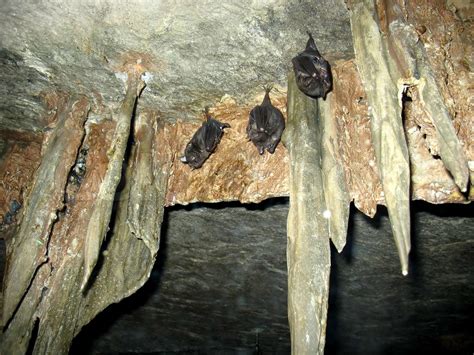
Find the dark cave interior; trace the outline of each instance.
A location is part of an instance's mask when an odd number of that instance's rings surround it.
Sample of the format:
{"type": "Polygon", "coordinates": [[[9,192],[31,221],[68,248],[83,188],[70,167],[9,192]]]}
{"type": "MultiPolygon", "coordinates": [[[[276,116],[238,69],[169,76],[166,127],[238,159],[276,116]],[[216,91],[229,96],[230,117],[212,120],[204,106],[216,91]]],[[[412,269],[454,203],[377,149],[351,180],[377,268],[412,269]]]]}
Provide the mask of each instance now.
{"type": "MultiPolygon", "coordinates": [[[[285,198],[269,199],[261,204],[243,205],[239,203],[195,204],[171,207],[166,211],[159,254],[150,279],[136,294],[108,308],[81,331],[71,347],[70,354],[290,354],[290,340],[286,311],[286,217],[289,201],[285,198]]],[[[422,202],[412,202],[412,244],[410,273],[406,278],[399,273],[398,261],[385,208],[381,207],[375,218],[371,219],[352,208],[348,236],[348,243],[341,255],[332,247],[332,268],[326,349],[325,354],[414,354],[421,351],[439,354],[468,354],[474,347],[474,327],[472,323],[474,312],[474,289],[473,282],[474,250],[472,239],[474,234],[473,205],[433,205],[422,202]]]]}
{"type": "Polygon", "coordinates": [[[324,354],[474,354],[473,220],[474,162],[472,98],[474,7],[466,0],[415,1],[295,0],[185,2],[144,0],[139,3],[108,0],[30,3],[6,0],[0,10],[0,154],[0,276],[2,280],[0,354],[324,354]],[[311,99],[296,88],[292,59],[303,49],[310,31],[331,67],[332,90],[326,99],[311,99]],[[260,155],[246,133],[249,112],[263,98],[262,85],[274,85],[270,100],[285,115],[285,133],[274,155],[260,155]],[[217,119],[230,125],[213,156],[198,170],[191,171],[178,160],[202,120],[204,106],[217,119]]]}

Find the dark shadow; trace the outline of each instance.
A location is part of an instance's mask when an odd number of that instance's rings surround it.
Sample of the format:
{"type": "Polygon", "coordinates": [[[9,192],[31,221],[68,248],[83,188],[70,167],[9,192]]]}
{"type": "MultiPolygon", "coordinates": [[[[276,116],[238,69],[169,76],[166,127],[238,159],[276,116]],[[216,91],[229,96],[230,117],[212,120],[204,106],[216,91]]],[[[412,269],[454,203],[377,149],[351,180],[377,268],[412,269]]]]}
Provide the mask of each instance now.
{"type": "MultiPolygon", "coordinates": [[[[353,252],[353,247],[355,232],[354,213],[356,213],[356,209],[353,203],[351,203],[350,208],[348,222],[347,234],[346,239],[346,244],[340,254],[331,243],[332,248],[331,249],[331,253],[332,257],[338,257],[343,258],[346,262],[350,264],[352,260],[353,252]]],[[[332,265],[334,264],[332,261],[332,265]]],[[[330,273],[333,274],[333,272],[330,273]]]]}
{"type": "Polygon", "coordinates": [[[171,211],[180,211],[178,210],[190,211],[201,208],[205,208],[209,209],[218,210],[235,207],[243,207],[247,210],[252,211],[262,211],[268,208],[275,206],[283,206],[288,205],[289,201],[289,197],[278,197],[267,199],[259,203],[249,203],[243,204],[238,201],[228,201],[212,203],[207,203],[199,202],[193,203],[186,205],[176,205],[168,208],[171,211]]]}
{"type": "MultiPolygon", "coordinates": [[[[279,205],[286,205],[289,198],[278,198],[264,201],[260,207],[258,204],[250,204],[246,205],[236,202],[225,202],[212,204],[196,203],[185,206],[174,206],[169,208],[165,208],[160,237],[160,247],[158,251],[157,259],[150,276],[149,280],[136,293],[116,304],[111,305],[102,312],[97,315],[89,324],[85,326],[72,342],[69,354],[74,355],[82,355],[92,353],[94,348],[94,341],[108,334],[115,323],[128,314],[133,313],[138,309],[144,306],[152,297],[160,292],[161,281],[166,272],[166,267],[168,256],[168,243],[167,239],[169,224],[169,214],[173,211],[179,210],[188,211],[199,208],[205,207],[208,209],[218,210],[230,207],[244,207],[250,210],[262,210],[269,207],[279,205]]],[[[233,354],[237,353],[242,354],[254,354],[253,350],[249,348],[241,348],[240,350],[235,348],[186,350],[184,343],[183,350],[178,352],[156,352],[156,354],[217,354],[224,353],[233,354]]]]}
{"type": "Polygon", "coordinates": [[[85,326],[72,342],[69,355],[82,355],[91,353],[94,344],[94,340],[99,338],[108,332],[112,325],[121,317],[143,306],[153,294],[159,292],[160,282],[160,278],[163,272],[167,257],[167,243],[166,239],[168,226],[167,210],[165,209],[163,221],[161,228],[160,245],[157,256],[157,260],[153,268],[148,281],[136,293],[116,304],[112,304],[94,318],[89,324],[85,326]]]}
{"type": "MultiPolygon", "coordinates": [[[[433,205],[422,202],[413,202],[411,206],[412,224],[412,248],[410,258],[410,275],[406,277],[401,276],[398,257],[394,243],[386,208],[379,206],[376,217],[372,219],[364,215],[351,205],[348,227],[347,244],[340,255],[332,245],[329,305],[325,354],[394,353],[415,353],[424,347],[433,353],[463,353],[455,350],[446,352],[446,349],[467,349],[472,339],[466,336],[473,325],[466,325],[464,318],[473,313],[468,301],[473,289],[466,282],[471,262],[472,250],[467,243],[463,253],[466,266],[462,269],[457,268],[456,259],[452,254],[439,255],[439,251],[433,254],[433,249],[443,245],[450,246],[451,241],[463,241],[473,227],[471,223],[462,225],[463,233],[451,238],[444,238],[449,228],[444,219],[473,218],[473,206],[459,205],[433,205]],[[427,222],[432,219],[438,219],[439,230],[432,230],[427,222]],[[458,281],[447,275],[464,275],[458,281]],[[449,265],[453,268],[449,271],[443,268],[449,265]],[[434,266],[438,273],[430,271],[434,266]]],[[[94,340],[107,333],[117,320],[143,306],[155,294],[160,291],[160,281],[166,272],[167,257],[173,253],[167,251],[167,235],[170,212],[178,210],[187,211],[202,207],[216,211],[229,207],[237,207],[260,211],[271,206],[288,204],[287,198],[265,200],[261,206],[252,204],[248,205],[232,202],[175,206],[165,210],[158,259],[154,267],[149,281],[135,294],[116,305],[110,306],[88,325],[74,341],[70,354],[91,354],[94,340]]],[[[173,354],[252,353],[251,349],[210,349],[186,347],[185,343],[179,352],[156,352],[156,354],[173,354]]],[[[208,320],[212,322],[212,313],[208,320]]],[[[214,336],[219,337],[219,331],[214,336]]]]}
{"type": "Polygon", "coordinates": [[[474,203],[464,204],[432,204],[421,200],[412,202],[412,209],[415,213],[415,221],[416,219],[416,212],[426,212],[438,217],[449,217],[453,218],[457,217],[470,218],[474,218],[474,203]]]}
{"type": "Polygon", "coordinates": [[[39,328],[40,319],[38,318],[36,318],[34,322],[34,323],[30,339],[28,345],[27,351],[26,351],[25,355],[29,355],[33,354],[34,349],[36,342],[38,334],[39,328]]]}
{"type": "Polygon", "coordinates": [[[468,354],[474,343],[472,320],[473,311],[472,302],[472,270],[473,250],[471,242],[474,235],[474,225],[466,222],[474,216],[473,205],[434,205],[424,202],[416,201],[411,203],[411,247],[409,275],[405,277],[400,274],[398,254],[394,244],[388,241],[393,238],[386,208],[379,208],[378,222],[364,217],[356,209],[351,209],[351,220],[348,235],[348,243],[341,256],[335,248],[331,248],[332,264],[325,354],[412,354],[426,352],[437,354],[468,354]],[[453,255],[454,250],[459,254],[453,255]]]}
{"type": "Polygon", "coordinates": [[[412,202],[410,206],[410,242],[411,246],[409,256],[409,266],[407,278],[410,283],[416,283],[421,280],[420,269],[420,264],[419,262],[420,258],[418,246],[418,234],[416,230],[417,218],[417,211],[419,208],[416,204],[412,202]]]}

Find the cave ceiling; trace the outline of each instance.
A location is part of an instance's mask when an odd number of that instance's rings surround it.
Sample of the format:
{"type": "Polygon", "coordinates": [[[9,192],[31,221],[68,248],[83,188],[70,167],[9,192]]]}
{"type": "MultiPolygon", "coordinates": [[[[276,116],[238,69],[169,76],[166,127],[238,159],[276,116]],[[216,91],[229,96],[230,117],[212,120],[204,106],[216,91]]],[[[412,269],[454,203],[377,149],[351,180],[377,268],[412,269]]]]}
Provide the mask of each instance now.
{"type": "Polygon", "coordinates": [[[0,82],[0,126],[11,129],[41,131],[47,124],[43,118],[46,113],[45,98],[50,91],[87,94],[97,106],[112,106],[123,98],[126,67],[137,63],[147,71],[147,86],[140,100],[140,107],[152,109],[164,120],[192,119],[199,115],[205,106],[212,106],[227,94],[241,104],[247,103],[261,91],[261,86],[270,83],[284,88],[292,57],[303,49],[307,38],[306,31],[312,32],[322,53],[331,61],[353,57],[353,53],[348,11],[343,1],[289,1],[275,0],[253,1],[159,1],[117,2],[108,0],[29,3],[10,1],[2,2],[0,13],[0,82]]]}
{"type": "MultiPolygon", "coordinates": [[[[472,267],[472,219],[451,221],[462,230],[422,224],[410,208],[410,197],[438,204],[450,202],[466,203],[474,198],[471,86],[471,35],[474,28],[450,2],[402,2],[402,16],[385,10],[386,2],[361,2],[351,9],[351,22],[345,1],[273,0],[249,1],[142,1],[130,2],[74,0],[30,4],[4,0],[0,6],[0,204],[2,223],[15,237],[6,239],[6,277],[3,338],[7,348],[35,347],[35,353],[66,353],[72,338],[103,309],[136,291],[149,277],[157,254],[163,206],[220,201],[260,202],[272,197],[290,196],[305,202],[300,215],[290,214],[287,236],[294,236],[292,227],[331,217],[345,239],[336,247],[340,252],[353,227],[362,229],[381,250],[391,249],[391,261],[396,265],[396,249],[388,237],[394,234],[405,273],[408,269],[409,233],[413,229],[412,265],[407,280],[421,289],[407,289],[415,304],[426,295],[421,275],[430,283],[438,275],[456,275],[433,283],[433,289],[463,296],[457,299],[442,295],[447,309],[454,303],[468,304],[458,314],[472,315],[470,278],[472,267]],[[328,100],[317,100],[319,107],[295,89],[291,73],[291,58],[305,47],[308,30],[312,33],[320,50],[333,66],[334,86],[328,100]],[[260,156],[244,133],[249,111],[262,97],[264,84],[273,84],[272,101],[287,117],[287,137],[272,155],[260,156]],[[184,146],[200,123],[205,106],[211,106],[211,114],[231,126],[218,150],[201,170],[192,171],[178,161],[184,146]],[[320,119],[318,125],[304,130],[294,121],[296,108],[320,119]],[[350,202],[365,215],[376,218],[370,226],[348,217],[350,202]],[[388,205],[392,232],[384,215],[383,229],[378,229],[377,205],[388,205]],[[304,184],[318,193],[319,202],[305,200],[304,184]],[[339,214],[325,202],[341,201],[345,212],[339,214]],[[379,137],[377,127],[384,120],[391,135],[379,137]],[[454,249],[445,248],[450,262],[439,261],[440,248],[455,245],[454,249]],[[71,180],[72,171],[85,164],[85,175],[71,180]],[[135,74],[142,73],[146,86],[142,93],[135,74]],[[417,237],[421,224],[432,243],[417,237]],[[419,268],[426,259],[433,262],[424,274],[419,268]],[[334,185],[346,188],[323,197],[334,185]],[[396,66],[402,73],[396,79],[390,71],[396,66]],[[453,271],[439,270],[437,266],[454,265],[453,271]],[[322,148],[306,152],[309,143],[322,148]],[[404,64],[416,62],[415,73],[404,64]],[[117,273],[117,265],[124,265],[125,273],[117,273]],[[403,96],[394,88],[403,83],[403,96]],[[61,302],[78,308],[60,308],[61,302]],[[296,169],[296,162],[309,169],[296,169]]],[[[158,262],[167,269],[159,271],[161,291],[166,291],[166,274],[187,280],[193,297],[202,274],[214,276],[205,262],[210,254],[228,262],[228,274],[218,265],[215,279],[237,275],[252,295],[258,294],[255,309],[268,294],[279,292],[275,306],[282,314],[249,311],[241,343],[233,347],[253,346],[258,323],[275,324],[267,344],[280,337],[286,350],[289,346],[286,312],[284,245],[285,220],[289,210],[285,199],[269,209],[254,204],[248,211],[219,208],[173,207],[166,217],[158,262]],[[213,223],[236,219],[239,224],[211,233],[213,223]],[[204,268],[191,277],[171,273],[186,270],[195,272],[197,262],[204,268]],[[275,217],[245,223],[246,213],[255,217],[275,217]],[[185,228],[173,234],[173,217],[185,228]],[[261,280],[266,273],[273,282],[267,288],[261,280]],[[186,246],[174,252],[173,243],[186,246]],[[219,237],[232,238],[219,245],[219,237]],[[195,264],[180,265],[182,259],[195,264]],[[260,272],[261,262],[269,270],[260,272]]],[[[393,270],[379,275],[373,265],[386,265],[376,252],[371,258],[353,249],[349,238],[349,258],[369,260],[368,267],[352,273],[374,277],[355,285],[356,292],[347,293],[368,302],[334,303],[360,319],[375,302],[357,291],[379,279],[395,281],[374,291],[376,297],[399,298],[405,307],[406,294],[387,297],[380,290],[397,289],[402,275],[393,270]]],[[[319,239],[327,247],[322,269],[307,275],[330,275],[331,256],[328,239],[319,239]]],[[[450,330],[444,335],[472,343],[472,337],[450,330]]],[[[408,317],[439,312],[414,307],[408,317]]],[[[376,329],[383,323],[393,327],[389,317],[366,327],[376,329]]],[[[316,226],[314,234],[333,237],[327,229],[316,226]]],[[[178,344],[164,344],[162,351],[184,349],[178,344]]],[[[388,306],[374,313],[403,308],[388,301],[388,306]]],[[[168,298],[187,299],[179,289],[168,298]]],[[[299,293],[289,276],[288,292],[299,293]]],[[[336,262],[331,277],[346,266],[336,262]]],[[[338,348],[339,341],[329,338],[328,347],[338,348]]],[[[427,296],[427,303],[439,299],[437,292],[427,296]]],[[[370,253],[373,248],[368,243],[358,249],[370,253]]],[[[205,301],[222,298],[201,293],[205,301]]],[[[404,325],[418,322],[410,318],[399,322],[404,325]]],[[[187,327],[175,325],[187,338],[187,327]]],[[[178,318],[189,320],[186,308],[178,318]]],[[[225,347],[218,341],[204,346],[225,347]]],[[[205,324],[198,314],[195,325],[205,324]]],[[[330,286],[338,292],[338,280],[330,286]]],[[[426,335],[432,332],[429,318],[426,335]]],[[[218,292],[227,289],[223,281],[218,292]]]]}

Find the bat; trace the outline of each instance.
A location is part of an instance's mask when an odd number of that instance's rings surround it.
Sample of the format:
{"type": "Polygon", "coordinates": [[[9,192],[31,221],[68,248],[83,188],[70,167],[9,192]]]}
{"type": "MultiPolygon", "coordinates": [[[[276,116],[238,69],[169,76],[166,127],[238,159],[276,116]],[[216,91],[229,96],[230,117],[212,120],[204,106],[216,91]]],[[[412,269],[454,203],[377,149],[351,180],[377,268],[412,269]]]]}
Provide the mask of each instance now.
{"type": "Polygon", "coordinates": [[[265,88],[265,96],[261,104],[254,107],[249,114],[249,120],[246,131],[248,137],[258,149],[260,155],[264,154],[265,148],[269,153],[273,154],[281,138],[282,133],[285,128],[285,123],[282,112],[273,106],[270,100],[269,94],[272,88],[270,85],[265,88]]]}
{"type": "Polygon", "coordinates": [[[293,58],[292,62],[298,88],[304,93],[309,96],[315,98],[323,97],[325,99],[326,95],[332,88],[332,78],[331,69],[329,63],[322,57],[317,48],[313,38],[310,32],[307,32],[309,36],[305,50],[293,58]]]}
{"type": "Polygon", "coordinates": [[[229,124],[220,122],[210,116],[207,107],[205,111],[207,119],[197,131],[196,131],[191,139],[186,145],[184,154],[180,159],[184,164],[188,164],[193,170],[200,168],[203,164],[214,151],[219,143],[224,133],[224,128],[230,128],[229,124]]]}

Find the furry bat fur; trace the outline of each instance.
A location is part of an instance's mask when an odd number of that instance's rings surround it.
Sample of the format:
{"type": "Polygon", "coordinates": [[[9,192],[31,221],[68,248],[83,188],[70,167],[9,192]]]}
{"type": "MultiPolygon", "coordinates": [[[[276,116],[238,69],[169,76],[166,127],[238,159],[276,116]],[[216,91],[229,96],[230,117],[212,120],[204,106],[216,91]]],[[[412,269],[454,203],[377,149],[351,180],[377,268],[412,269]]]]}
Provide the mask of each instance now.
{"type": "Polygon", "coordinates": [[[269,86],[265,88],[266,93],[261,105],[254,106],[249,115],[249,120],[247,128],[247,135],[248,137],[258,149],[260,156],[264,153],[265,149],[272,154],[273,154],[281,138],[282,133],[285,127],[285,123],[282,112],[273,106],[270,100],[269,93],[273,87],[269,86]]]}
{"type": "Polygon", "coordinates": [[[292,61],[298,88],[304,93],[309,96],[315,98],[323,97],[325,99],[326,95],[332,88],[332,77],[330,65],[320,54],[316,46],[313,38],[310,32],[308,32],[309,38],[306,45],[306,49],[293,58],[292,61]]]}
{"type": "Polygon", "coordinates": [[[193,169],[199,169],[203,164],[214,151],[219,143],[224,133],[224,128],[230,128],[229,124],[220,122],[210,116],[207,109],[206,112],[207,119],[195,133],[190,141],[186,145],[184,154],[180,160],[184,163],[189,165],[193,169]]]}

